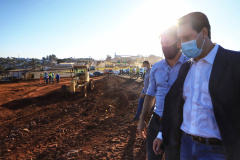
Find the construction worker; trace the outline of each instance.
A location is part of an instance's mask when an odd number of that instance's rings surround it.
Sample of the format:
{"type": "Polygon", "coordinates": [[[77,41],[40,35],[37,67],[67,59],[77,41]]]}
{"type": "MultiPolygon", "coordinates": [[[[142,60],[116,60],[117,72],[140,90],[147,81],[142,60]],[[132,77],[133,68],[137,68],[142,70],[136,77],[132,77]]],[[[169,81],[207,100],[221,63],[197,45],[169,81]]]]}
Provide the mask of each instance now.
{"type": "Polygon", "coordinates": [[[48,84],[48,78],[49,78],[47,73],[45,71],[45,76],[46,84],[48,84]]]}
{"type": "Polygon", "coordinates": [[[49,73],[49,85],[51,83],[52,75],[53,74],[49,73]]]}
{"type": "Polygon", "coordinates": [[[121,69],[120,74],[123,75],[123,69],[121,69]]]}
{"type": "Polygon", "coordinates": [[[40,85],[42,83],[43,79],[43,73],[40,73],[40,85]]]}
{"type": "Polygon", "coordinates": [[[139,77],[140,69],[138,66],[136,70],[137,78],[139,77]]]}
{"type": "Polygon", "coordinates": [[[54,80],[55,76],[53,72],[52,74],[52,82],[54,85],[54,80]]]}
{"type": "Polygon", "coordinates": [[[133,68],[131,67],[130,67],[129,71],[130,79],[132,76],[132,72],[133,68]]]}
{"type": "Polygon", "coordinates": [[[60,76],[58,72],[56,76],[57,83],[58,85],[60,78],[60,76]]]}
{"type": "Polygon", "coordinates": [[[44,79],[44,84],[46,82],[47,72],[45,72],[44,79]]]}
{"type": "Polygon", "coordinates": [[[135,70],[135,68],[133,68],[132,73],[132,77],[134,77],[136,73],[135,70]]]}

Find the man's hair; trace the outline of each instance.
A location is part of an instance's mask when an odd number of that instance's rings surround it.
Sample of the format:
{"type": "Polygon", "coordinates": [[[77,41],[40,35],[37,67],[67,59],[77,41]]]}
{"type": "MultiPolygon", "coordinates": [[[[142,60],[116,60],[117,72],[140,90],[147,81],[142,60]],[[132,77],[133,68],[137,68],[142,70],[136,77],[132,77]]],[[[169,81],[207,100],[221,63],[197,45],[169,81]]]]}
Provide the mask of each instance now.
{"type": "Polygon", "coordinates": [[[143,64],[150,65],[149,61],[144,61],[143,64]]]}
{"type": "Polygon", "coordinates": [[[184,16],[179,19],[178,20],[178,25],[181,26],[186,23],[191,23],[192,27],[192,29],[196,31],[198,33],[200,33],[203,28],[206,27],[208,30],[208,36],[211,40],[211,28],[210,24],[206,15],[200,12],[193,12],[191,13],[190,13],[184,16]]]}
{"type": "Polygon", "coordinates": [[[178,27],[174,25],[173,25],[169,27],[163,31],[159,37],[160,39],[162,35],[172,36],[173,37],[177,39],[178,39],[177,35],[177,31],[178,27]]]}

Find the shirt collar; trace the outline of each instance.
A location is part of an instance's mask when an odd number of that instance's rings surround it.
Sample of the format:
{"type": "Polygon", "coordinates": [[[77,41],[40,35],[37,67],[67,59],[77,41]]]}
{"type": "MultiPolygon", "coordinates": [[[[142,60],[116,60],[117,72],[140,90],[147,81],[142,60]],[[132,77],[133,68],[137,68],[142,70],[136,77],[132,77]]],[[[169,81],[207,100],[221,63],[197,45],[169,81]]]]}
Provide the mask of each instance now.
{"type": "Polygon", "coordinates": [[[185,59],[184,55],[181,53],[181,55],[178,61],[179,62],[182,64],[184,63],[184,59],[185,59]]]}
{"type": "MultiPolygon", "coordinates": [[[[213,49],[209,52],[207,56],[200,60],[205,60],[206,61],[210,64],[213,64],[214,60],[218,50],[219,46],[216,42],[215,45],[213,49]]],[[[191,62],[197,62],[192,58],[191,58],[191,62]]]]}
{"type": "Polygon", "coordinates": [[[214,60],[218,50],[219,46],[218,44],[215,44],[214,48],[211,50],[207,56],[203,58],[204,60],[211,64],[213,64],[214,60]]]}

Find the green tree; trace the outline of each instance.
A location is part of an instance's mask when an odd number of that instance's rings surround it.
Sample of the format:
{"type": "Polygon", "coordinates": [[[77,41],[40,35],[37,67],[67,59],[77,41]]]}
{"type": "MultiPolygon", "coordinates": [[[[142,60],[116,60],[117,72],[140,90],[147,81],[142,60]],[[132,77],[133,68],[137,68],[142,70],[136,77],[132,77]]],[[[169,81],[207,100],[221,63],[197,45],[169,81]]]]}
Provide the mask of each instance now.
{"type": "Polygon", "coordinates": [[[57,63],[60,64],[60,63],[64,63],[66,61],[63,59],[57,59],[57,63]]]}
{"type": "Polygon", "coordinates": [[[36,60],[33,58],[32,57],[31,64],[32,68],[35,69],[36,67],[36,60]]]}

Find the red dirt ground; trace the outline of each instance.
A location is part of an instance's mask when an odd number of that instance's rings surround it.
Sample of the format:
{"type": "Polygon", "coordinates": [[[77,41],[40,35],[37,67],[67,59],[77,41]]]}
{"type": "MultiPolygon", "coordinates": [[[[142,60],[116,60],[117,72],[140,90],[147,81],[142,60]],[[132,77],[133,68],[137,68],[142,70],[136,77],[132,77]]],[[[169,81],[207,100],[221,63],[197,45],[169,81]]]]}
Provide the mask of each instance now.
{"type": "Polygon", "coordinates": [[[56,160],[75,159],[127,159],[129,160],[134,159],[139,160],[146,159],[146,142],[140,138],[137,132],[137,122],[133,123],[131,121],[137,109],[138,98],[143,86],[142,82],[138,82],[133,79],[128,79],[112,75],[113,76],[95,78],[95,87],[94,91],[90,91],[87,98],[81,98],[79,93],[72,94],[61,92],[61,85],[70,83],[67,79],[61,79],[60,85],[54,84],[49,85],[43,84],[39,84],[39,81],[32,81],[7,84],[0,84],[0,159],[41,159],[48,160],[52,159],[56,160]]]}

